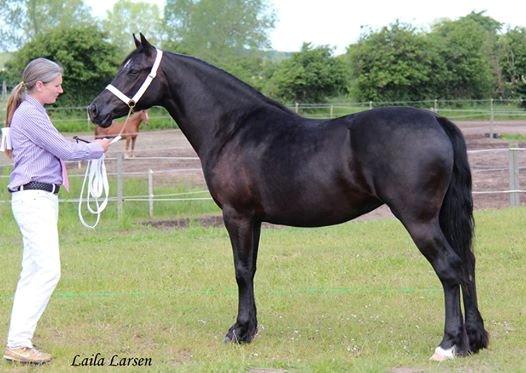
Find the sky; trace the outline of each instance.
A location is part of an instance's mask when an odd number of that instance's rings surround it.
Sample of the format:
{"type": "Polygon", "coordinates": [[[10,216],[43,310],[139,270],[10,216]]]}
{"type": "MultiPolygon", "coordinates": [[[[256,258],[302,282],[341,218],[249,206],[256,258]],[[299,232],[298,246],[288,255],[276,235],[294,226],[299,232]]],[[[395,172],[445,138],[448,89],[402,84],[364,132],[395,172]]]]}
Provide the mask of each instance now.
{"type": "MultiPolygon", "coordinates": [[[[276,11],[277,19],[275,27],[270,33],[272,48],[281,51],[299,51],[304,42],[310,42],[315,46],[328,45],[334,48],[336,54],[344,53],[348,45],[357,42],[364,29],[377,30],[398,20],[403,23],[407,23],[426,31],[432,24],[445,18],[454,20],[473,11],[486,11],[485,14],[510,27],[519,26],[526,27],[526,0],[442,0],[438,1],[414,0],[363,0],[359,1],[341,0],[268,0],[276,11]]],[[[117,0],[87,0],[86,3],[92,7],[95,15],[103,17],[117,0]]],[[[164,0],[153,0],[154,3],[164,6],[164,0]]]]}

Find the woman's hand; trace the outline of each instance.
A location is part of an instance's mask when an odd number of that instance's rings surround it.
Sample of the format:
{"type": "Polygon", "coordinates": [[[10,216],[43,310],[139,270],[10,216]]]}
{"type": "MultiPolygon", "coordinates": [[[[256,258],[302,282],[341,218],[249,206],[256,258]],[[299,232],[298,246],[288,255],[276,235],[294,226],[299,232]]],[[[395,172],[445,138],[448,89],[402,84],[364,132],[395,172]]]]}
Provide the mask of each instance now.
{"type": "Polygon", "coordinates": [[[98,139],[94,141],[97,142],[102,146],[102,147],[105,153],[108,150],[109,146],[110,145],[112,140],[104,138],[105,139],[98,139]]]}

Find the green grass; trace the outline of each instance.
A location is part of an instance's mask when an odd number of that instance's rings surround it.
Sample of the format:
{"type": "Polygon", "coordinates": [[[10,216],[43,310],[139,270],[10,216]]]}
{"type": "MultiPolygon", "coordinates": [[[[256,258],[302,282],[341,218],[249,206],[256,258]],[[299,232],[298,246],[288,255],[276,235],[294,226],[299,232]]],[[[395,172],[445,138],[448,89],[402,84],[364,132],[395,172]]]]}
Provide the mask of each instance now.
{"type": "MultiPolygon", "coordinates": [[[[81,228],[74,211],[62,208],[60,227],[63,276],[38,327],[34,342],[56,356],[51,366],[34,369],[38,371],[70,371],[74,355],[89,357],[98,352],[108,360],[114,355],[152,358],[154,371],[209,372],[246,371],[251,368],[280,368],[292,371],[322,372],[347,371],[382,372],[401,367],[427,371],[488,371],[517,372],[526,370],[526,295],[525,208],[477,212],[476,245],[480,307],[491,335],[491,348],[473,356],[439,364],[427,361],[441,337],[443,326],[443,303],[441,287],[431,268],[415,247],[403,227],[395,220],[352,222],[337,226],[315,229],[282,228],[263,229],[256,282],[260,334],[251,345],[222,344],[223,335],[236,318],[237,296],[230,244],[224,228],[204,228],[195,224],[184,230],[157,229],[140,224],[141,218],[130,217],[123,223],[106,213],[100,226],[94,231],[81,228]]],[[[20,268],[21,240],[7,205],[0,205],[1,242],[0,259],[3,265],[0,286],[0,339],[5,340],[12,297],[20,268]]],[[[2,361],[0,369],[10,366],[2,361]]]]}
{"type": "MultiPolygon", "coordinates": [[[[59,131],[65,133],[74,132],[93,131],[94,126],[88,119],[85,107],[73,108],[49,107],[48,110],[53,123],[59,131]]],[[[161,107],[154,107],[149,110],[150,119],[147,125],[141,127],[141,131],[148,130],[168,129],[173,128],[178,128],[178,126],[165,109],[161,107]]],[[[117,119],[123,121],[125,117],[117,119]]]]}
{"type": "MultiPolygon", "coordinates": [[[[472,120],[481,121],[491,121],[491,107],[490,100],[438,100],[435,104],[435,100],[413,101],[377,102],[373,101],[369,102],[353,103],[344,97],[331,98],[328,103],[311,105],[307,104],[300,104],[298,112],[304,116],[314,118],[333,118],[374,108],[386,106],[410,106],[432,110],[437,109],[439,114],[456,121],[468,121],[472,120]]],[[[508,120],[523,120],[526,116],[526,111],[517,100],[494,100],[493,107],[493,117],[495,121],[508,120]]],[[[294,104],[288,104],[294,111],[295,108],[294,104]]]]}
{"type": "Polygon", "coordinates": [[[502,135],[501,133],[501,138],[510,141],[526,141],[526,135],[518,134],[511,134],[503,133],[502,135]]]}

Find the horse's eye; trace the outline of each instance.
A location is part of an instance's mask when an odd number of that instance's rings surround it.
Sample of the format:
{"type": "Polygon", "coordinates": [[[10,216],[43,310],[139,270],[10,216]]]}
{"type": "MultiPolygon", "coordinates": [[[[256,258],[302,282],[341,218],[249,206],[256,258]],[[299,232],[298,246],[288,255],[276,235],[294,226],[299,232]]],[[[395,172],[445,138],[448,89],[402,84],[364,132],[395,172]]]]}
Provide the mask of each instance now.
{"type": "Polygon", "coordinates": [[[137,75],[139,71],[140,70],[134,69],[130,69],[129,74],[130,75],[137,75]]]}

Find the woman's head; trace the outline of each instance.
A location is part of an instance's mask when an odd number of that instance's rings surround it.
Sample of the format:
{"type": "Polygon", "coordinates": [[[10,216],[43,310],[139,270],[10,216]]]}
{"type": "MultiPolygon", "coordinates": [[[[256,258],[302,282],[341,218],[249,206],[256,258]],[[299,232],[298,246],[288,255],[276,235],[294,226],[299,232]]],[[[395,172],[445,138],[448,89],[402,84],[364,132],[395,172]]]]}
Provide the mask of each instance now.
{"type": "MultiPolygon", "coordinates": [[[[42,104],[50,104],[54,103],[59,95],[63,92],[62,87],[62,74],[63,70],[61,66],[50,60],[43,58],[37,58],[28,63],[22,74],[22,81],[14,87],[7,101],[5,128],[10,126],[14,113],[24,99],[26,93],[28,93],[42,104]]],[[[7,155],[11,156],[11,151],[6,151],[7,155]]]]}
{"type": "Polygon", "coordinates": [[[6,120],[5,126],[10,126],[14,112],[18,107],[24,98],[27,92],[42,104],[50,104],[55,102],[58,95],[62,93],[62,74],[63,70],[61,66],[50,60],[43,58],[37,58],[28,63],[22,74],[22,81],[14,87],[7,101],[6,120]]]}
{"type": "Polygon", "coordinates": [[[43,104],[51,104],[55,102],[58,96],[63,92],[61,87],[62,81],[62,74],[63,70],[61,66],[54,62],[44,58],[38,58],[33,60],[27,65],[22,74],[22,85],[33,97],[43,104]]]}

